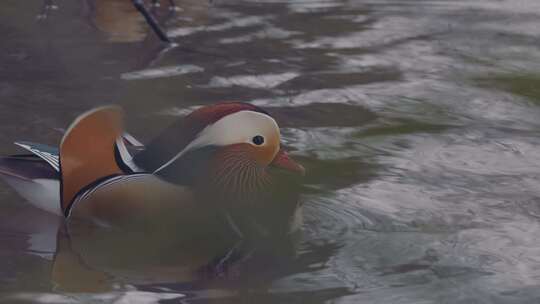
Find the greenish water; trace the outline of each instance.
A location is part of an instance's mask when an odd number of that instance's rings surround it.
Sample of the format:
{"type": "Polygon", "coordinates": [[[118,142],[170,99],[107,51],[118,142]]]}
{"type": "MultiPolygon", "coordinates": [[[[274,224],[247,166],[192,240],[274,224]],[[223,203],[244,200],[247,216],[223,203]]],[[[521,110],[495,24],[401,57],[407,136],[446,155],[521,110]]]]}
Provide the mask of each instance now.
{"type": "Polygon", "coordinates": [[[534,102],[540,102],[540,75],[536,74],[502,74],[500,75],[495,75],[491,77],[481,78],[478,79],[479,83],[484,86],[488,86],[498,88],[516,95],[522,96],[534,102]]]}
{"type": "MultiPolygon", "coordinates": [[[[171,15],[164,6],[156,14],[178,46],[168,49],[155,38],[127,0],[57,1],[58,10],[47,10],[47,18],[37,18],[42,12],[42,0],[3,0],[0,15],[0,154],[17,152],[11,142],[21,139],[57,145],[62,134],[56,129],[65,127],[80,113],[95,106],[114,103],[126,108],[129,132],[146,142],[171,122],[198,106],[229,100],[245,101],[268,108],[282,126],[285,145],[309,171],[301,198],[304,204],[304,225],[296,245],[258,247],[250,259],[235,258],[226,275],[221,272],[195,278],[163,264],[176,252],[149,246],[147,241],[131,236],[125,246],[110,245],[111,251],[93,251],[83,246],[92,242],[73,243],[58,234],[57,219],[33,208],[5,184],[0,184],[0,301],[31,303],[510,303],[537,303],[540,299],[540,109],[537,104],[540,99],[540,3],[536,0],[399,1],[321,0],[215,0],[210,4],[201,0],[177,0],[181,10],[171,15]]],[[[205,254],[204,246],[181,251],[186,265],[195,265],[205,254]]],[[[116,243],[96,233],[94,242],[116,243]]]]}

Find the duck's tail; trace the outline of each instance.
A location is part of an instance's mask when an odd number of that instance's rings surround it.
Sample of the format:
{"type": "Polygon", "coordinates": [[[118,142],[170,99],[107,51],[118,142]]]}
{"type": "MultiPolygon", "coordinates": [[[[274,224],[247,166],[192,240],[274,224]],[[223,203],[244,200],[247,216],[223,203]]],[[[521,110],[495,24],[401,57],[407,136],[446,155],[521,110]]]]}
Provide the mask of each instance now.
{"type": "Polygon", "coordinates": [[[4,157],[0,157],[0,176],[22,196],[35,206],[41,209],[58,215],[62,214],[59,203],[60,197],[60,191],[59,172],[50,164],[41,158],[32,154],[27,155],[20,155],[4,157]]]}
{"type": "Polygon", "coordinates": [[[27,142],[15,143],[33,154],[0,157],[0,177],[4,179],[26,199],[39,208],[60,215],[68,215],[72,203],[78,195],[103,180],[114,176],[132,173],[140,170],[134,164],[125,144],[141,150],[142,145],[131,136],[123,133],[123,111],[117,106],[103,106],[82,114],[73,122],[64,135],[59,149],[44,145],[27,142]]]}

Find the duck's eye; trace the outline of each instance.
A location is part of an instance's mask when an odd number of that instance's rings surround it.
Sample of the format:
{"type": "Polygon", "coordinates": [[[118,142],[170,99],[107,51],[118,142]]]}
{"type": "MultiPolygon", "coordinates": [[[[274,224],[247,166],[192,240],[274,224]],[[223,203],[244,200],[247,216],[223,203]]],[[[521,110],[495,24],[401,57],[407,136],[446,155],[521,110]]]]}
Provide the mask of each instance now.
{"type": "Polygon", "coordinates": [[[264,137],[260,135],[258,135],[252,138],[253,145],[254,144],[258,146],[263,144],[264,142],[264,137]]]}

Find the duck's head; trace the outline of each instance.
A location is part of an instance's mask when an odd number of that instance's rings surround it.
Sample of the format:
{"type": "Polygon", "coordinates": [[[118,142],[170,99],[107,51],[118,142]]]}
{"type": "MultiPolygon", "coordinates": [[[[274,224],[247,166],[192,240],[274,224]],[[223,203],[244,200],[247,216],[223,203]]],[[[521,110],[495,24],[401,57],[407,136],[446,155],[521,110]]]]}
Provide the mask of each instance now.
{"type": "Polygon", "coordinates": [[[198,198],[207,202],[232,214],[242,214],[250,218],[267,218],[272,213],[277,213],[276,217],[291,217],[297,206],[295,191],[300,179],[304,174],[304,168],[291,159],[281,145],[280,129],[276,121],[269,113],[258,107],[243,103],[224,103],[203,107],[198,109],[174,124],[148,146],[147,151],[136,156],[135,160],[137,164],[170,182],[191,187],[198,198]]]}

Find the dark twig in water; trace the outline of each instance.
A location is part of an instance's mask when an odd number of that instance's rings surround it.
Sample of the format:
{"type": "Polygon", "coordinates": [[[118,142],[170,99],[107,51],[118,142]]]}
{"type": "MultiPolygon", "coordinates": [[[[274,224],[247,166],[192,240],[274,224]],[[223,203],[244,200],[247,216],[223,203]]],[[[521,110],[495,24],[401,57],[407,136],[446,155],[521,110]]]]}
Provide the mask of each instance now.
{"type": "MultiPolygon", "coordinates": [[[[146,21],[150,26],[159,38],[161,40],[165,42],[170,43],[171,41],[161,28],[156,20],[148,11],[144,5],[144,1],[142,0],[132,0],[133,4],[136,8],[144,17],[146,21]]],[[[158,1],[154,1],[154,5],[156,2],[158,1]]]]}

